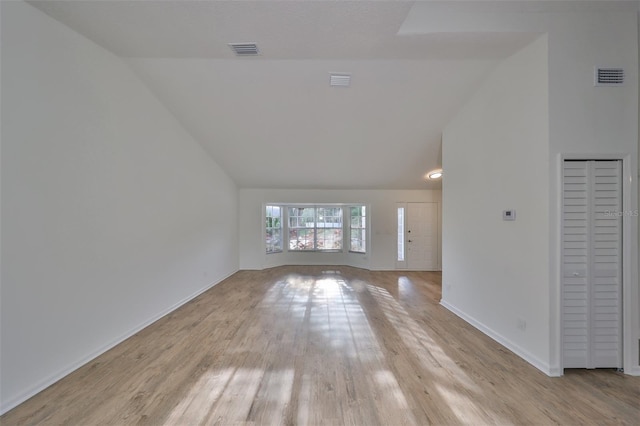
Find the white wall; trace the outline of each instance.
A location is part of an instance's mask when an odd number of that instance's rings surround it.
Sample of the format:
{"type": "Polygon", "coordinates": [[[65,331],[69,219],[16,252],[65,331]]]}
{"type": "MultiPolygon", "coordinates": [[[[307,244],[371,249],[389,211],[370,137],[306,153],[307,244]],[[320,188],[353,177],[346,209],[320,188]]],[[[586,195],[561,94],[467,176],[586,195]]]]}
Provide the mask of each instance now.
{"type": "MultiPolygon", "coordinates": [[[[611,156],[624,159],[623,182],[623,208],[628,211],[638,210],[638,162],[638,25],[633,3],[609,2],[613,4],[594,11],[588,5],[571,13],[552,14],[548,22],[549,42],[549,126],[550,143],[549,160],[551,164],[549,186],[550,214],[550,316],[552,326],[550,330],[551,347],[550,360],[553,374],[561,374],[560,315],[560,268],[561,168],[562,156],[588,158],[605,158],[611,156]],[[617,66],[625,69],[625,84],[621,87],[594,87],[593,75],[595,66],[617,66]]],[[[638,247],[635,238],[623,238],[623,270],[624,368],[627,373],[640,375],[638,344],[640,337],[638,293],[638,247]]],[[[636,235],[638,217],[624,216],[623,223],[625,235],[636,235]]]]}
{"type": "MultiPolygon", "coordinates": [[[[463,8],[449,2],[416,2],[401,30],[403,34],[428,34],[434,32],[534,32],[548,34],[548,80],[549,134],[547,194],[548,210],[548,275],[544,281],[535,284],[535,288],[548,293],[550,299],[536,308],[549,314],[548,343],[549,353],[540,358],[550,367],[546,372],[553,375],[562,374],[560,355],[561,344],[560,329],[560,166],[563,155],[597,158],[611,155],[625,159],[625,183],[623,189],[626,210],[638,209],[637,165],[638,145],[638,2],[469,2],[463,8]],[[624,87],[613,88],[593,87],[593,75],[595,66],[624,67],[626,80],[624,87]]],[[[638,273],[638,240],[629,237],[623,246],[624,281],[624,351],[624,372],[640,375],[638,344],[640,333],[638,273]]],[[[625,233],[636,236],[638,217],[625,217],[625,233]]],[[[444,248],[443,265],[445,282],[448,264],[461,264],[444,248]]],[[[447,218],[447,182],[446,178],[443,193],[444,214],[447,218]]],[[[533,347],[537,342],[526,340],[524,347],[533,347]]],[[[522,252],[519,259],[524,262],[530,253],[522,252]]],[[[497,152],[507,162],[509,153],[497,152]]],[[[448,240],[446,223],[442,239],[448,240]]],[[[479,305],[474,311],[484,309],[479,305]]]]}
{"type": "Polygon", "coordinates": [[[2,128],[1,189],[2,193],[1,358],[1,409],[7,410],[116,343],[238,269],[237,218],[237,189],[232,182],[155,98],[121,60],[23,2],[2,2],[2,128]]]}
{"type": "MultiPolygon", "coordinates": [[[[440,207],[441,191],[437,190],[296,190],[274,189],[240,189],[239,194],[239,207],[240,269],[259,269],[288,264],[307,264],[350,265],[375,270],[396,270],[397,246],[396,242],[397,234],[397,202],[436,202],[440,207]],[[365,255],[353,253],[297,253],[265,254],[262,225],[263,221],[263,207],[264,203],[355,203],[368,205],[371,229],[369,252],[365,255]]],[[[440,241],[440,225],[437,235],[440,241]]]]}
{"type": "Polygon", "coordinates": [[[443,168],[446,174],[443,184],[443,304],[514,350],[539,368],[548,369],[549,338],[548,283],[548,171],[547,37],[543,36],[536,41],[500,64],[446,128],[443,137],[443,168]],[[507,209],[516,209],[516,221],[502,221],[502,212],[507,209]],[[517,327],[519,319],[527,323],[523,331],[517,327]]]}

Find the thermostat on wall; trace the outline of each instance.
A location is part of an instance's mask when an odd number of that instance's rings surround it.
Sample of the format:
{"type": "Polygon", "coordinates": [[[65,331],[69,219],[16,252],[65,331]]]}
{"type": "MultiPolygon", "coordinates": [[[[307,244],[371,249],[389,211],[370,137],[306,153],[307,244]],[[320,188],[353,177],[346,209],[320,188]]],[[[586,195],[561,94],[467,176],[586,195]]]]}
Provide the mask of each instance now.
{"type": "Polygon", "coordinates": [[[503,220],[508,221],[514,221],[516,218],[516,211],[514,210],[504,210],[503,213],[503,220]]]}

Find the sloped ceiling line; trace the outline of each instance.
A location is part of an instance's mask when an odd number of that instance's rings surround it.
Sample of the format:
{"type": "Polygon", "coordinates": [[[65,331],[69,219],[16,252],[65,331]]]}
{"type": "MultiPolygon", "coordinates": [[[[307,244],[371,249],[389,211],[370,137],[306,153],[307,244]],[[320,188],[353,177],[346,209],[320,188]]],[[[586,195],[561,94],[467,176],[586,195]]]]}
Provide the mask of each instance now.
{"type": "Polygon", "coordinates": [[[145,83],[234,180],[239,187],[310,188],[420,189],[440,187],[440,182],[425,182],[424,173],[438,165],[441,131],[453,113],[498,61],[532,41],[534,34],[464,33],[410,34],[402,30],[415,7],[414,2],[392,1],[291,1],[52,1],[29,1],[30,4],[126,60],[145,83]],[[256,57],[236,58],[227,43],[257,41],[262,54],[256,57]],[[338,70],[352,74],[352,86],[342,91],[329,88],[327,73],[338,70]]]}

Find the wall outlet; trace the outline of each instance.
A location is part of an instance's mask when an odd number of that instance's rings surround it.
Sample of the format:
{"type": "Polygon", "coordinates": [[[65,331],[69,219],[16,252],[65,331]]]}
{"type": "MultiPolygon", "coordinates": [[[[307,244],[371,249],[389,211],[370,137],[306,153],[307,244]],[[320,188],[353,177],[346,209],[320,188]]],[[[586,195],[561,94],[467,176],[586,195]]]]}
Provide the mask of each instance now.
{"type": "Polygon", "coordinates": [[[521,318],[517,318],[517,329],[521,331],[525,331],[526,329],[526,322],[525,320],[521,318]]]}

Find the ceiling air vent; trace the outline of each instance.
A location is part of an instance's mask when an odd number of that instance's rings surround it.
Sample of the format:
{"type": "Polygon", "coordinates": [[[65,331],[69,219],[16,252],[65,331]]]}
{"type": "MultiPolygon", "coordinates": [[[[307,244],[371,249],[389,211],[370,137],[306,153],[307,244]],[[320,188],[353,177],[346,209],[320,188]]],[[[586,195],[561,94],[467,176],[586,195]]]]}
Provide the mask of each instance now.
{"type": "Polygon", "coordinates": [[[229,47],[234,51],[237,56],[254,56],[260,54],[256,43],[228,43],[229,47]]]}
{"type": "Polygon", "coordinates": [[[621,68],[595,68],[595,86],[618,86],[624,84],[624,70],[621,68]]]}
{"type": "Polygon", "coordinates": [[[351,76],[350,74],[340,73],[331,73],[330,76],[330,86],[341,87],[349,87],[350,85],[351,76]]]}

